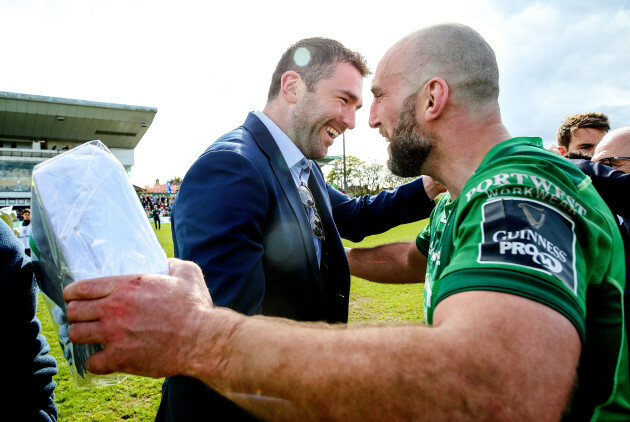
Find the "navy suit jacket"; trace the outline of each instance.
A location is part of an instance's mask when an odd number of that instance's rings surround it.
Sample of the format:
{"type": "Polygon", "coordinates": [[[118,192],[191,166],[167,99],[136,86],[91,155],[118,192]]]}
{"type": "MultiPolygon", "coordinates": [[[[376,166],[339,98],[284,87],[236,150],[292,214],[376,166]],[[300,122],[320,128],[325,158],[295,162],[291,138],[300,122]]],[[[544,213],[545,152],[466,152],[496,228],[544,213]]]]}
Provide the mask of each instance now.
{"type": "Polygon", "coordinates": [[[630,336],[630,292],[630,197],[627,192],[630,192],[630,175],[622,171],[613,169],[613,168],[600,163],[582,159],[572,159],[570,160],[591,178],[593,185],[614,214],[623,218],[623,222],[619,223],[619,228],[624,245],[626,270],[624,317],[627,336],[630,336]]]}
{"type": "MultiPolygon", "coordinates": [[[[347,322],[350,275],[341,237],[357,242],[368,235],[380,233],[400,224],[416,221],[429,216],[434,203],[427,197],[420,179],[390,191],[384,191],[377,195],[352,199],[325,183],[320,168],[314,165],[308,181],[325,229],[325,240],[322,244],[321,267],[317,261],[312,232],[294,180],[277,144],[265,125],[251,112],[242,126],[218,139],[198,159],[186,174],[173,206],[171,218],[175,257],[196,262],[201,268],[215,304],[249,315],[260,314],[283,317],[301,321],[347,322]]],[[[205,421],[212,413],[218,419],[221,414],[219,406],[226,406],[224,420],[239,420],[238,409],[226,399],[212,397],[213,404],[209,405],[210,390],[199,382],[185,377],[172,377],[165,382],[158,420],[198,420],[202,415],[205,421]]]]}
{"type": "Polygon", "coordinates": [[[573,163],[591,178],[593,185],[614,214],[621,216],[625,221],[630,221],[630,195],[627,194],[630,192],[630,174],[612,168],[603,164],[583,159],[570,159],[573,163]]]}

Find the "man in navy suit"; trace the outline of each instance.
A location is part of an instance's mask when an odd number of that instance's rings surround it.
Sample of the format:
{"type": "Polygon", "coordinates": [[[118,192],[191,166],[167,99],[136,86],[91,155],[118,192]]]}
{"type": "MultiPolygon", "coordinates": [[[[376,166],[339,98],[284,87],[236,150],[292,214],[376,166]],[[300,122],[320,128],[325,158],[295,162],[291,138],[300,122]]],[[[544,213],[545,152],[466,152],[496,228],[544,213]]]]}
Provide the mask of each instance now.
{"type": "MultiPolygon", "coordinates": [[[[333,40],[321,38],[300,40],[284,53],[273,75],[265,108],[249,114],[243,125],[221,137],[202,154],[186,174],[172,211],[172,228],[175,256],[198,264],[202,270],[215,303],[248,315],[261,314],[303,321],[347,322],[350,273],[341,237],[357,242],[369,235],[383,232],[394,226],[428,217],[433,206],[436,186],[421,179],[377,195],[351,199],[325,183],[321,170],[312,160],[323,158],[336,137],[355,126],[355,112],[361,107],[363,77],[370,73],[363,57],[333,40]]],[[[198,381],[187,377],[179,376],[166,379],[157,420],[254,420],[252,416],[198,381]]]]}

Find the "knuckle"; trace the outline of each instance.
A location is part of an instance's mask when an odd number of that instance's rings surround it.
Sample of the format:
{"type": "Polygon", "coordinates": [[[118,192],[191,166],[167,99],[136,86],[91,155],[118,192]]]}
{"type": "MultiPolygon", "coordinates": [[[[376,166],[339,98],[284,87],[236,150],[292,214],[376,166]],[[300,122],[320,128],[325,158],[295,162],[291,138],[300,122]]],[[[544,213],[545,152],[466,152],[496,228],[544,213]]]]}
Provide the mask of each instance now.
{"type": "Polygon", "coordinates": [[[75,318],[75,317],[77,302],[73,301],[67,304],[66,311],[66,317],[69,322],[72,322],[75,318]]]}

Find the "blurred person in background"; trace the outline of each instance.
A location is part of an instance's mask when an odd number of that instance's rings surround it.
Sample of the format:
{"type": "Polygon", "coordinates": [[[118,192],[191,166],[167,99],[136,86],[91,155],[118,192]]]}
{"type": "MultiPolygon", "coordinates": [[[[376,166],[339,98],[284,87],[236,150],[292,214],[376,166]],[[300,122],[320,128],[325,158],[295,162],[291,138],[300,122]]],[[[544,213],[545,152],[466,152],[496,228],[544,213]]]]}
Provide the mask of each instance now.
{"type": "Polygon", "coordinates": [[[561,155],[574,151],[579,151],[586,154],[592,155],[595,148],[602,138],[610,129],[610,124],[608,116],[602,113],[592,112],[587,113],[581,113],[568,116],[565,120],[559,127],[557,131],[556,137],[558,145],[557,148],[561,155]]]}
{"type": "Polygon", "coordinates": [[[30,243],[29,241],[31,230],[31,225],[30,213],[31,215],[30,209],[25,209],[22,215],[23,221],[19,225],[20,239],[24,246],[25,252],[27,256],[31,255],[30,243]]]}

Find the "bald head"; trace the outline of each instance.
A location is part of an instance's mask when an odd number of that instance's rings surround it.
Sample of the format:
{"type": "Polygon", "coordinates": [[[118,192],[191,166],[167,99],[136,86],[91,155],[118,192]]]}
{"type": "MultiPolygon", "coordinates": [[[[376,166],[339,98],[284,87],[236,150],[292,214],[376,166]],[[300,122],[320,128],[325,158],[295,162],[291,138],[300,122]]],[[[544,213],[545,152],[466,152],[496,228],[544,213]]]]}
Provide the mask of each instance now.
{"type": "Polygon", "coordinates": [[[498,79],[498,67],[494,51],[478,32],[464,25],[448,23],[424,28],[405,37],[390,49],[387,56],[398,56],[402,71],[402,75],[409,88],[409,93],[421,89],[425,82],[434,77],[441,77],[446,81],[453,95],[462,102],[474,105],[489,102],[498,103],[499,88],[498,79]]]}
{"type": "Polygon", "coordinates": [[[592,161],[602,161],[606,164],[611,166],[616,169],[621,170],[630,174],[630,125],[610,131],[604,136],[595,149],[592,161]],[[610,158],[612,157],[626,157],[624,158],[610,158]]]}

